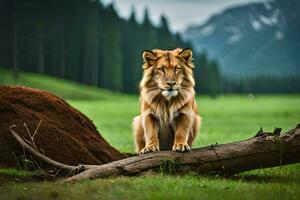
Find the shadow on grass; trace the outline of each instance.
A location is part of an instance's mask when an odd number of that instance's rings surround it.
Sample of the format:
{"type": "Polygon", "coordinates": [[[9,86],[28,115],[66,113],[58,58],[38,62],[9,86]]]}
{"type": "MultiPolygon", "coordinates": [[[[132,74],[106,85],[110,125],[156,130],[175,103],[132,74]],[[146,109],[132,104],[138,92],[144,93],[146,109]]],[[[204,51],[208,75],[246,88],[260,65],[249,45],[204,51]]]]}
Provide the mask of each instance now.
{"type": "Polygon", "coordinates": [[[272,169],[264,169],[256,170],[251,172],[247,172],[228,177],[228,179],[235,180],[240,180],[246,182],[268,183],[290,184],[295,184],[300,185],[300,178],[299,173],[287,172],[278,168],[274,169],[270,168],[272,169]]]}
{"type": "Polygon", "coordinates": [[[38,171],[19,170],[15,168],[0,168],[0,186],[7,185],[5,184],[20,183],[38,182],[45,181],[51,181],[55,180],[55,179],[45,176],[42,172],[38,171]]]}
{"type": "Polygon", "coordinates": [[[18,183],[22,183],[37,182],[42,181],[44,180],[40,177],[36,176],[29,176],[21,177],[15,176],[4,174],[0,174],[0,186],[3,186],[7,184],[18,183]]]}

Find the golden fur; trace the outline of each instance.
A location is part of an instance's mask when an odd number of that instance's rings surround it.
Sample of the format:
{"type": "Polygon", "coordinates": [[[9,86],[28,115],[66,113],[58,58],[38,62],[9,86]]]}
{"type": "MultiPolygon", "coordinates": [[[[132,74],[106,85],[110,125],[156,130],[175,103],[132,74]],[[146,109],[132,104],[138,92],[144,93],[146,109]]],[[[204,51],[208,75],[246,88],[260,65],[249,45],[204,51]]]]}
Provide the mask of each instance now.
{"type": "Polygon", "coordinates": [[[151,51],[145,51],[143,54],[144,63],[143,68],[143,77],[140,83],[140,104],[141,114],[133,119],[133,124],[136,151],[142,154],[150,152],[162,150],[189,151],[198,131],[201,122],[195,98],[193,71],[194,66],[192,62],[192,53],[191,49],[178,49],[170,51],[155,49],[151,51]]]}

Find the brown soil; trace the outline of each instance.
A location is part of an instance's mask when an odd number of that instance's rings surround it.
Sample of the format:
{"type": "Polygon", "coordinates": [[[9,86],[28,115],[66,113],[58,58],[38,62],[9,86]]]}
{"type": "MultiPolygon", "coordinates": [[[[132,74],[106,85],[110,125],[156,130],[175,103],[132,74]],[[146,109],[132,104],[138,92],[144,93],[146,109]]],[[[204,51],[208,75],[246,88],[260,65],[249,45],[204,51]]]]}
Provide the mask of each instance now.
{"type": "Polygon", "coordinates": [[[127,157],[115,149],[107,143],[104,139],[97,131],[92,121],[77,110],[72,107],[62,99],[48,92],[25,87],[0,86],[0,166],[16,166],[18,158],[25,154],[20,146],[13,138],[10,133],[9,128],[12,125],[17,125],[14,129],[21,137],[30,140],[23,123],[26,123],[31,133],[35,130],[40,120],[43,120],[35,137],[35,143],[40,152],[52,159],[63,163],[72,165],[83,164],[103,164],[127,157]]]}

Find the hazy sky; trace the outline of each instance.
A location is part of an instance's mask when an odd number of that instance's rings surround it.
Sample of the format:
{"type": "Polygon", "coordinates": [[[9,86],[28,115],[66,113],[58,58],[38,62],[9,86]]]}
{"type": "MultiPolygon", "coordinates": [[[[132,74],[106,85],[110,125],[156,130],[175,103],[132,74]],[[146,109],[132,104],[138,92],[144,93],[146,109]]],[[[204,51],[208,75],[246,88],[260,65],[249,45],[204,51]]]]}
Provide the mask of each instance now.
{"type": "Polygon", "coordinates": [[[121,17],[126,18],[130,15],[133,6],[135,8],[138,20],[142,19],[145,8],[147,7],[150,13],[150,17],[155,24],[158,24],[160,17],[162,13],[169,19],[169,23],[173,31],[183,31],[188,25],[193,24],[198,24],[204,22],[211,14],[220,12],[226,8],[231,7],[235,5],[241,5],[253,2],[269,1],[267,0],[100,0],[106,5],[114,1],[115,7],[121,17]]]}

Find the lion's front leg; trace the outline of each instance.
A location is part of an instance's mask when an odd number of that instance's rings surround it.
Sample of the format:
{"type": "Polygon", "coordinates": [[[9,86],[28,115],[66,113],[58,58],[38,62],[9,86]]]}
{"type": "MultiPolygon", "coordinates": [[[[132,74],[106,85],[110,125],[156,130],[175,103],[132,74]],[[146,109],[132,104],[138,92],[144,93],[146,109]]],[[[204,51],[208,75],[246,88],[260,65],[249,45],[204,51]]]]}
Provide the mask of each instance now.
{"type": "Polygon", "coordinates": [[[158,119],[153,115],[155,114],[144,114],[142,118],[144,131],[145,143],[146,143],[144,148],[140,151],[140,154],[145,154],[150,152],[159,151],[159,141],[158,136],[159,124],[158,119]]]}
{"type": "Polygon", "coordinates": [[[174,140],[173,151],[177,151],[182,152],[190,151],[190,147],[187,142],[188,142],[188,139],[189,135],[192,125],[193,120],[192,116],[188,115],[184,113],[181,113],[176,119],[175,124],[176,122],[175,138],[174,140]]]}

